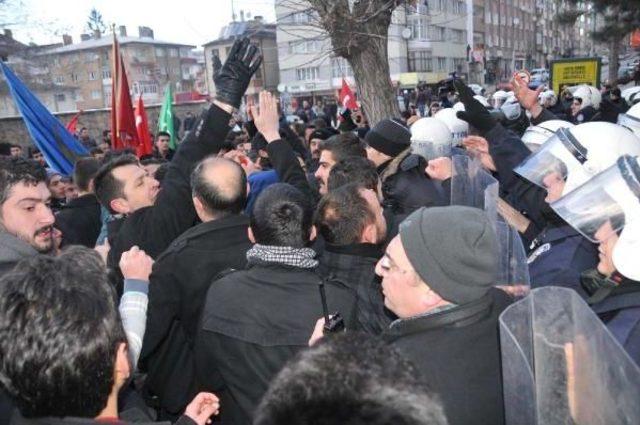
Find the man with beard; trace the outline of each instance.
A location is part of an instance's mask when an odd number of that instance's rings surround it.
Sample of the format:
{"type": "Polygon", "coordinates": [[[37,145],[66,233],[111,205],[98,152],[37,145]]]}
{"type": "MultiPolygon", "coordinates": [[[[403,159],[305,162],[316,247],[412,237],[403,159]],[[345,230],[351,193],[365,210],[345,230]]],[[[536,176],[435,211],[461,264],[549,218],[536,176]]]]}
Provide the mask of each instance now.
{"type": "Polygon", "coordinates": [[[25,258],[35,256],[39,253],[50,253],[54,247],[53,231],[54,217],[49,205],[51,198],[50,192],[46,185],[46,170],[35,161],[17,157],[0,158],[0,276],[13,269],[16,263],[25,258]]]}

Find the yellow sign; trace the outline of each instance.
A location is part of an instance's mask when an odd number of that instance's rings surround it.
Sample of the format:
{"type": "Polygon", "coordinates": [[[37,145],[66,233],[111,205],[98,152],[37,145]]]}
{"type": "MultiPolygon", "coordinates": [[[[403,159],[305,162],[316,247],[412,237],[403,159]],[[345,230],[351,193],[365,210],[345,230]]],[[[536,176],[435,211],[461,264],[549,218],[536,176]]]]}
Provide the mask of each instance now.
{"type": "Polygon", "coordinates": [[[551,64],[551,71],[550,75],[552,88],[558,95],[565,87],[586,84],[598,87],[600,83],[601,63],[599,58],[572,58],[553,61],[551,64]]]}

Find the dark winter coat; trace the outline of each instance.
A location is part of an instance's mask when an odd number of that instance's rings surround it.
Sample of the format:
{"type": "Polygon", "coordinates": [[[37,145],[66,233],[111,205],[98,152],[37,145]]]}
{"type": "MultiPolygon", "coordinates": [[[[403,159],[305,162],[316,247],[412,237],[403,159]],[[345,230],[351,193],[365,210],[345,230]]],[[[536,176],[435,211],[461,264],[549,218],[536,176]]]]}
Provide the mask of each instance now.
{"type": "Polygon", "coordinates": [[[583,290],[580,281],[581,274],[587,270],[595,268],[599,261],[598,246],[585,238],[568,224],[560,222],[548,225],[528,248],[529,254],[528,258],[531,287],[535,288],[547,286],[554,286],[567,287],[575,290],[583,297],[587,296],[583,290]]]}
{"type": "Polygon", "coordinates": [[[397,317],[384,307],[384,301],[381,289],[381,278],[374,273],[376,264],[383,254],[382,248],[377,245],[363,243],[344,246],[325,244],[320,261],[319,271],[321,275],[335,279],[345,283],[356,292],[356,330],[360,330],[373,335],[379,335],[397,317]]]}
{"type": "Polygon", "coordinates": [[[158,398],[152,403],[173,414],[181,413],[196,394],[193,348],[201,313],[208,288],[221,272],[230,269],[242,269],[246,264],[246,252],[251,246],[247,233],[249,221],[245,215],[235,215],[200,224],[190,229],[174,241],[170,246],[155,262],[150,280],[146,330],[139,362],[140,370],[147,373],[145,395],[158,398]]]}
{"type": "Polygon", "coordinates": [[[114,284],[121,289],[122,279],[118,264],[122,253],[136,245],[154,259],[168,247],[172,241],[194,225],[197,218],[193,204],[189,177],[192,170],[199,161],[209,155],[217,153],[224,142],[228,130],[229,114],[213,104],[208,111],[204,112],[200,120],[204,120],[201,131],[190,132],[180,146],[170,164],[154,206],[142,208],[124,218],[108,223],[108,237],[111,247],[108,258],[108,266],[113,270],[117,271],[114,284]]]}
{"type": "Polygon", "coordinates": [[[620,285],[614,288],[610,295],[603,300],[591,306],[595,312],[606,325],[608,329],[637,365],[640,366],[640,282],[628,280],[624,278],[620,285]]]}
{"type": "Polygon", "coordinates": [[[421,207],[442,206],[446,204],[446,195],[439,183],[431,179],[425,174],[426,162],[419,156],[410,154],[409,148],[391,161],[379,167],[380,178],[382,182],[383,204],[385,208],[389,208],[393,213],[407,215],[421,207]]]}
{"type": "Polygon", "coordinates": [[[62,247],[66,246],[79,244],[90,248],[94,248],[102,226],[101,217],[101,210],[99,202],[94,194],[86,194],[70,201],[55,217],[55,227],[59,229],[62,233],[62,247]]]}
{"type": "MultiPolygon", "coordinates": [[[[143,422],[131,422],[125,421],[111,422],[99,421],[89,418],[74,418],[70,417],[62,418],[47,417],[43,418],[32,418],[28,419],[18,415],[16,415],[11,420],[10,425],[103,425],[106,423],[118,425],[126,425],[134,423],[138,425],[170,425],[170,422],[155,422],[150,420],[143,422]]],[[[182,416],[173,425],[194,425],[197,423],[187,416],[182,416]]]]}
{"type": "Polygon", "coordinates": [[[441,398],[449,425],[499,425],[504,423],[504,406],[502,390],[501,359],[498,317],[512,301],[507,294],[497,289],[492,289],[486,296],[475,302],[430,315],[397,321],[382,335],[384,339],[412,362],[418,371],[420,380],[441,398]]]}
{"type": "MultiPolygon", "coordinates": [[[[323,315],[318,285],[321,279],[314,270],[298,268],[271,263],[249,264],[246,270],[234,272],[213,283],[208,292],[195,351],[197,376],[203,390],[214,391],[221,399],[221,415],[223,424],[251,424],[254,411],[272,379],[296,353],[307,346],[316,322],[323,315]]],[[[344,318],[351,317],[355,302],[353,291],[339,282],[328,281],[325,285],[328,305],[331,311],[340,311],[344,318]]],[[[346,322],[349,328],[353,323],[346,322]]]]}

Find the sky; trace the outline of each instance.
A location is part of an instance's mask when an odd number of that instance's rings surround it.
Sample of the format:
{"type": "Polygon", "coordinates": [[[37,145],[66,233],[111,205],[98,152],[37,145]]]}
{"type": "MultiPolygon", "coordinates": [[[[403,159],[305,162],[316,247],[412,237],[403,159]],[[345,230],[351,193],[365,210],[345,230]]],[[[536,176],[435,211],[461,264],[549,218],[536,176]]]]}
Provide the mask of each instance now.
{"type": "Polygon", "coordinates": [[[11,23],[14,38],[21,42],[43,44],[61,42],[63,32],[72,35],[74,43],[80,42],[80,34],[84,32],[90,11],[94,7],[102,14],[105,24],[125,25],[129,36],[138,36],[138,26],[148,26],[154,30],[154,37],[159,40],[189,44],[199,46],[217,38],[220,29],[232,20],[232,2],[239,21],[241,9],[252,16],[261,15],[268,22],[275,22],[274,0],[180,0],[176,1],[148,0],[8,0],[0,12],[0,28],[5,27],[7,22],[11,23]]]}

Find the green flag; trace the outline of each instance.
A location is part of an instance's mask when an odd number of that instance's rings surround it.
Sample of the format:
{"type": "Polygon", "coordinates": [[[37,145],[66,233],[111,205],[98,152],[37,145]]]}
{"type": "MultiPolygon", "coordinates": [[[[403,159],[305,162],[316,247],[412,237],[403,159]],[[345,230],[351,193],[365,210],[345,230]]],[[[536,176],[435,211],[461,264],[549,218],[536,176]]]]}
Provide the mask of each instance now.
{"type": "Polygon", "coordinates": [[[158,122],[158,131],[162,131],[167,132],[171,135],[170,142],[170,148],[175,150],[176,146],[176,133],[174,130],[174,117],[172,109],[172,105],[173,97],[172,92],[171,85],[170,83],[166,86],[163,103],[161,108],[159,117],[158,122]]]}

